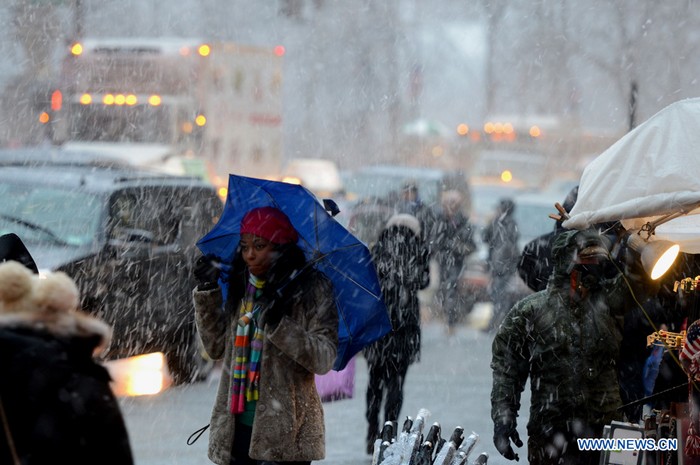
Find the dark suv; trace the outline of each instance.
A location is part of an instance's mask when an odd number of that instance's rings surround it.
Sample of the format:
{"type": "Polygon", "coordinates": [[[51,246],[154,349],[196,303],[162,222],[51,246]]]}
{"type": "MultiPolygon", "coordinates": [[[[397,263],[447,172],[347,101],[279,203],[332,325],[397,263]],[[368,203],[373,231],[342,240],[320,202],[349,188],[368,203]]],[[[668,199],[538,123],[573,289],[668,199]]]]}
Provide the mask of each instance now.
{"type": "Polygon", "coordinates": [[[194,284],[191,269],[198,253],[194,243],[218,221],[222,206],[214,188],[202,180],[141,171],[86,154],[66,154],[58,150],[0,151],[0,234],[13,232],[21,238],[34,258],[40,270],[63,271],[76,280],[81,291],[83,309],[100,317],[113,326],[113,341],[104,357],[111,359],[152,352],[164,352],[175,384],[204,378],[212,364],[203,357],[195,327],[191,294],[194,284]]]}

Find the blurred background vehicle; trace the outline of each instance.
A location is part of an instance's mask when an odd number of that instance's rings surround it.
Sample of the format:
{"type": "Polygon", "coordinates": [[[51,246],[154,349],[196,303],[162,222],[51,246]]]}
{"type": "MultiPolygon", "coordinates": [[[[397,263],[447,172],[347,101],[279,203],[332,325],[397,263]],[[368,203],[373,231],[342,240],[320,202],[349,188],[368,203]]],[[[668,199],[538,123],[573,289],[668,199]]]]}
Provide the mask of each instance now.
{"type": "Polygon", "coordinates": [[[350,204],[346,197],[344,183],[336,162],[327,159],[317,158],[296,158],[289,161],[282,170],[281,181],[296,184],[301,184],[313,193],[319,200],[330,199],[335,201],[340,211],[334,218],[346,227],[349,220],[349,212],[350,204]]]}
{"type": "Polygon", "coordinates": [[[191,296],[194,285],[191,268],[198,254],[194,243],[218,221],[222,206],[213,186],[197,178],[174,176],[135,169],[116,160],[88,153],[65,153],[58,149],[36,148],[0,151],[0,234],[15,233],[23,240],[41,271],[64,271],[76,281],[81,292],[83,310],[102,318],[113,327],[113,340],[105,355],[108,360],[155,352],[164,353],[168,369],[176,384],[204,379],[214,364],[204,357],[196,332],[191,296]]]}

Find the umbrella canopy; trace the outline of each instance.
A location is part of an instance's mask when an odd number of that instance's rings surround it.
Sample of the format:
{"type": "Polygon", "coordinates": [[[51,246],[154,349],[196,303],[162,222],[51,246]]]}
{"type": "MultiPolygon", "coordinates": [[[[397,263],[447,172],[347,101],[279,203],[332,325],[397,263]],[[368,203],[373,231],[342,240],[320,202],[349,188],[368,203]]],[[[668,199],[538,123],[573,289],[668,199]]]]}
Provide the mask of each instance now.
{"type": "Polygon", "coordinates": [[[661,222],[650,239],[663,239],[678,243],[684,253],[700,253],[700,164],[697,159],[700,149],[700,98],[681,100],[668,106],[627,134],[587,165],[581,177],[577,201],[569,214],[570,218],[562,223],[564,227],[572,229],[583,229],[597,223],[620,220],[627,230],[641,229],[646,223],[661,222]],[[679,215],[663,223],[667,215],[679,215]]]}
{"type": "MultiPolygon", "coordinates": [[[[391,328],[387,310],[383,301],[381,289],[368,248],[328,214],[321,203],[304,186],[234,175],[230,175],[228,194],[222,216],[213,229],[196,243],[202,253],[215,255],[225,264],[232,264],[240,237],[239,231],[242,218],[250,209],[266,206],[276,207],[286,214],[299,234],[298,244],[309,260],[332,281],[339,315],[339,347],[334,369],[341,370],[356,353],[388,332],[391,328]]],[[[222,283],[224,293],[227,280],[224,272],[222,283]]]]}

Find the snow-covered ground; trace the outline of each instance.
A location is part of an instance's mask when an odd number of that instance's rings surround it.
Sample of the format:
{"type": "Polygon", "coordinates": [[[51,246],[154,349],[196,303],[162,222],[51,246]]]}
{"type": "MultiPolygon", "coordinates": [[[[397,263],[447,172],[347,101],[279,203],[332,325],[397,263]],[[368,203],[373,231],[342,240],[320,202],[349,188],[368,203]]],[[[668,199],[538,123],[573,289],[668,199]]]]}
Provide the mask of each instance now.
{"type": "MultiPolygon", "coordinates": [[[[404,391],[405,398],[399,425],[407,415],[415,418],[419,409],[426,408],[432,413],[426,422],[426,430],[434,421],[440,423],[443,435],[447,440],[456,426],[463,426],[466,436],[473,431],[480,435],[480,439],[470,457],[470,463],[481,452],[489,453],[489,464],[513,463],[502,458],[492,444],[493,427],[490,417],[491,372],[489,367],[492,335],[481,331],[490,315],[490,307],[483,305],[477,305],[466,324],[451,337],[447,337],[443,324],[439,320],[424,321],[422,333],[423,338],[421,361],[409,369],[404,391]]],[[[365,437],[367,425],[364,417],[367,374],[365,361],[361,357],[357,359],[355,394],[353,398],[326,404],[327,458],[322,463],[330,465],[351,465],[371,463],[371,457],[365,454],[365,437]]],[[[524,394],[519,430],[524,439],[529,406],[529,385],[524,394]]],[[[526,462],[526,446],[518,451],[522,462],[526,462]]]]}

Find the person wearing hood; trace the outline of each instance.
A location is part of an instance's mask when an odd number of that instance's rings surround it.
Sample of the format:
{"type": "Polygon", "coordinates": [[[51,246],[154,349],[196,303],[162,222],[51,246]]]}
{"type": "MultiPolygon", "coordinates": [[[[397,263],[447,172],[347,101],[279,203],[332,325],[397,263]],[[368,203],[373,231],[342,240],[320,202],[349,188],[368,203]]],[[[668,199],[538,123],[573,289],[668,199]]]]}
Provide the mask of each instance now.
{"type": "Polygon", "coordinates": [[[435,296],[442,312],[446,323],[448,336],[452,336],[461,317],[472,309],[467,307],[467,301],[460,293],[458,287],[459,279],[464,263],[469,255],[473,253],[476,248],[473,235],[473,228],[468,218],[463,211],[464,197],[458,190],[449,190],[442,193],[441,208],[436,217],[433,233],[434,256],[439,266],[440,278],[438,291],[435,296]]]}
{"type": "MultiPolygon", "coordinates": [[[[519,275],[531,290],[537,292],[545,289],[553,267],[551,252],[553,243],[558,234],[567,230],[562,226],[564,219],[560,218],[555,223],[552,231],[537,237],[525,244],[517,265],[517,270],[519,275]]],[[[562,204],[562,206],[566,212],[570,212],[576,201],[578,194],[578,186],[575,186],[567,195],[562,204]]]]}
{"type": "Polygon", "coordinates": [[[0,385],[0,464],[42,465],[52,463],[130,465],[133,459],[125,423],[118,403],[110,387],[110,374],[93,358],[109,345],[111,331],[107,324],[78,310],[79,294],[74,281],[62,272],[51,273],[41,278],[16,261],[0,263],[0,369],[3,379],[0,385]]]}
{"type": "Polygon", "coordinates": [[[491,400],[495,447],[508,460],[519,459],[510,445],[523,446],[516,428],[521,395],[529,376],[531,384],[531,405],[528,426],[528,459],[531,464],[598,464],[600,452],[578,450],[577,438],[601,438],[604,426],[615,420],[622,420],[620,391],[618,387],[616,362],[618,358],[622,336],[624,315],[634,304],[627,282],[636,290],[643,279],[634,266],[622,275],[610,260],[610,242],[596,229],[562,232],[555,240],[552,252],[554,269],[545,290],[530,295],[516,303],[504,320],[493,341],[491,366],[493,373],[491,400]]]}
{"type": "Polygon", "coordinates": [[[408,214],[396,214],[390,218],[372,249],[372,257],[380,282],[384,299],[391,319],[392,331],[377,341],[365,348],[363,352],[368,364],[369,377],[366,395],[366,418],[368,422],[367,441],[367,453],[371,454],[376,440],[380,433],[379,414],[384,401],[384,421],[395,421],[399,416],[403,402],[403,386],[409,366],[419,360],[421,340],[420,313],[418,290],[426,288],[429,283],[428,253],[422,239],[420,222],[413,216],[408,214]]]}
{"type": "Polygon", "coordinates": [[[193,272],[198,283],[193,295],[197,327],[206,352],[214,360],[223,359],[223,369],[211,417],[208,456],[217,465],[274,464],[281,463],[305,464],[325,458],[325,427],[322,404],[316,388],[315,375],[329,373],[337,356],[338,338],[338,316],[331,282],[324,274],[308,264],[298,242],[298,234],[285,213],[273,207],[262,207],[249,210],[241,220],[239,245],[233,260],[226,299],[219,284],[219,269],[210,256],[203,256],[198,259],[193,272]]]}

